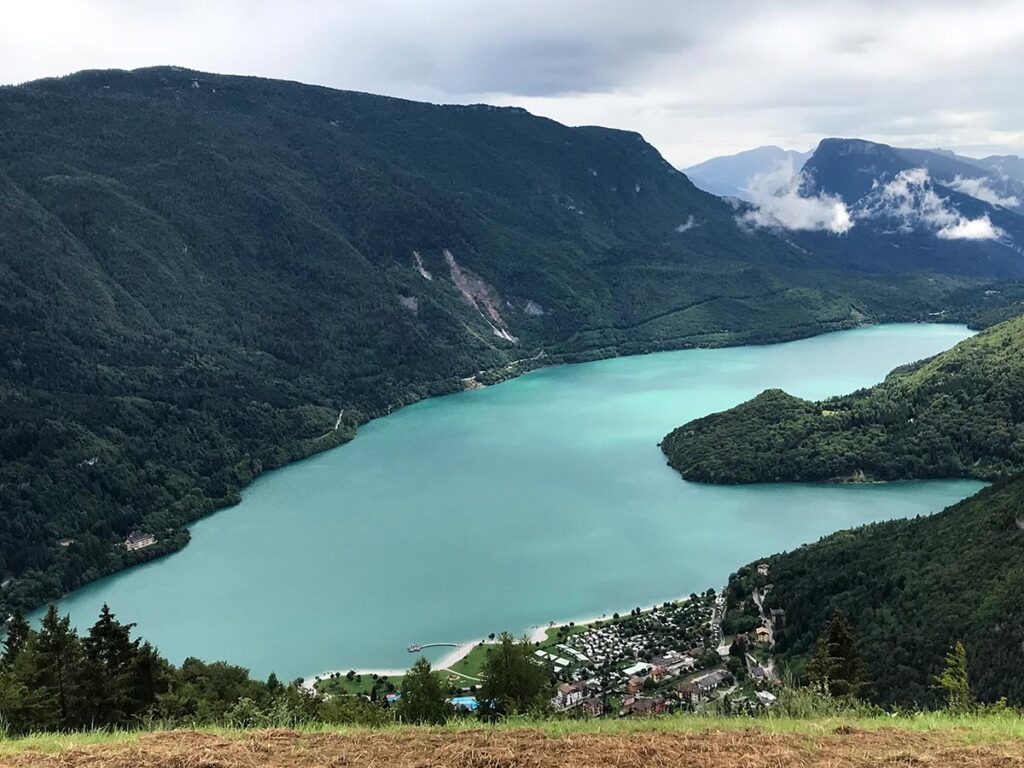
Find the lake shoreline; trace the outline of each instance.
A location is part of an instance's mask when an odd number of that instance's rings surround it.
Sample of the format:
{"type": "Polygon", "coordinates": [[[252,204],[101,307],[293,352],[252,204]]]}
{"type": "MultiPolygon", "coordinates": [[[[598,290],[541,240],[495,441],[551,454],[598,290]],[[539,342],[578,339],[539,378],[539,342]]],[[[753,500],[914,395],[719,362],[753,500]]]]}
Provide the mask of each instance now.
{"type": "MultiPolygon", "coordinates": [[[[519,627],[534,639],[544,635],[553,614],[582,625],[610,617],[610,607],[692,592],[724,580],[727,568],[875,518],[861,497],[827,489],[718,489],[681,483],[653,447],[657,438],[680,421],[729,406],[766,386],[794,386],[801,396],[816,397],[870,384],[896,365],[931,354],[957,341],[967,329],[923,323],[868,327],[794,342],[717,350],[683,350],[575,365],[547,365],[525,384],[484,390],[462,398],[438,398],[374,422],[347,451],[299,462],[264,475],[239,506],[197,522],[192,545],[173,558],[156,559],[138,572],[73,594],[64,605],[78,626],[87,627],[104,601],[162,647],[174,664],[189,655],[241,663],[260,677],[272,671],[291,680],[317,669],[346,674],[345,658],[369,674],[402,674],[412,660],[404,651],[407,642],[468,640],[435,662],[440,669],[455,664],[489,632],[519,627]],[[827,498],[831,516],[810,519],[790,512],[794,492],[816,507],[827,498]],[[301,638],[290,638],[275,629],[295,621],[307,622],[301,638]],[[196,579],[204,583],[200,602],[186,597],[196,579]],[[254,618],[269,608],[281,621],[269,625],[254,618]],[[492,460],[499,447],[512,463],[500,470],[492,460]],[[260,642],[243,647],[235,639],[256,634],[260,642]],[[292,584],[324,585],[294,593],[292,584]],[[611,556],[622,568],[599,568],[611,556]],[[780,514],[774,524],[764,514],[780,514]]],[[[877,497],[890,517],[922,514],[944,508],[960,492],[935,483],[935,490],[898,490],[877,497]]]]}
{"type": "MultiPolygon", "coordinates": [[[[688,350],[719,349],[781,345],[852,330],[895,324],[928,325],[964,325],[976,331],[961,318],[944,318],[937,320],[917,317],[913,319],[885,318],[872,322],[852,322],[822,323],[822,327],[811,331],[799,327],[770,341],[748,340],[733,338],[723,342],[716,339],[697,343],[692,336],[677,340],[647,344],[625,341],[619,344],[571,352],[549,352],[541,347],[538,354],[469,375],[481,385],[467,390],[462,383],[468,377],[417,382],[421,388],[439,390],[425,396],[414,391],[414,384],[397,392],[398,402],[379,409],[359,413],[353,426],[342,425],[340,415],[333,429],[312,438],[297,438],[291,443],[299,455],[281,464],[259,469],[242,485],[228,489],[236,495],[232,501],[214,500],[215,506],[184,523],[176,532],[180,540],[176,540],[159,553],[125,564],[106,568],[97,576],[78,585],[74,590],[21,607],[26,614],[36,612],[51,602],[58,602],[90,586],[142,566],[181,553],[191,544],[193,526],[242,503],[242,493],[259,480],[274,472],[289,468],[351,443],[358,437],[360,429],[371,422],[393,414],[411,405],[485,388],[509,381],[536,370],[577,365],[626,357],[635,357],[688,350]],[[642,347],[635,352],[629,348],[635,345],[642,347]]],[[[171,540],[165,537],[157,542],[162,545],[171,540]]],[[[697,336],[702,338],[715,335],[710,333],[697,336]]]]}
{"type": "MultiPolygon", "coordinates": [[[[685,595],[641,606],[635,606],[628,610],[592,616],[555,621],[551,621],[546,625],[535,625],[522,634],[533,644],[542,643],[548,640],[547,634],[549,630],[567,626],[590,626],[600,624],[610,620],[614,621],[616,614],[620,617],[638,609],[643,614],[669,603],[682,603],[690,600],[692,593],[685,595]]],[[[409,669],[350,668],[345,670],[332,670],[303,678],[302,687],[307,690],[315,690],[316,684],[337,675],[346,676],[350,670],[358,675],[377,675],[391,678],[404,676],[409,669]]],[[[457,648],[430,665],[436,671],[449,671],[459,674],[450,668],[468,655],[477,647],[494,643],[488,638],[463,642],[458,644],[457,648]]]]}

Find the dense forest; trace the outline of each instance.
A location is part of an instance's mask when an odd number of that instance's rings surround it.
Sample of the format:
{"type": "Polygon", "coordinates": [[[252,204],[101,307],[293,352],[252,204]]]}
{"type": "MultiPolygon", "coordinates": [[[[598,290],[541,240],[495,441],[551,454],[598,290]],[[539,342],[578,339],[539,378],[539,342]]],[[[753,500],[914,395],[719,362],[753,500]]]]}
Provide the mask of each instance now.
{"type": "Polygon", "coordinates": [[[997,275],[964,244],[952,274],[872,274],[823,270],[812,250],[778,234],[741,228],[730,205],[695,188],[637,134],[589,127],[569,128],[514,108],[445,107],[281,82],[160,68],[130,72],[101,70],[0,89],[0,615],[45,601],[119,568],[173,550],[187,542],[186,522],[237,500],[240,488],[261,472],[347,440],[366,419],[419,398],[455,390],[465,376],[502,377],[521,369],[510,363],[544,354],[552,362],[678,347],[770,342],[876,321],[932,319],[987,321],[1016,311],[1021,287],[990,281],[997,275]],[[134,531],[155,535],[157,544],[132,552],[121,544],[134,531]]]}
{"type": "Polygon", "coordinates": [[[785,612],[774,633],[778,657],[799,673],[828,617],[838,609],[853,626],[874,699],[885,705],[937,707],[943,698],[934,678],[942,669],[946,654],[961,640],[965,646],[971,687],[981,700],[992,703],[1005,696],[1012,705],[1024,706],[1024,567],[1024,475],[992,486],[934,516],[875,524],[830,535],[816,543],[766,559],[768,576],[758,575],[755,562],[732,575],[728,589],[729,603],[736,608],[729,620],[743,623],[742,606],[749,603],[753,588],[771,583],[764,601],[766,610],[777,608],[785,612]]]}
{"type": "Polygon", "coordinates": [[[993,327],[926,361],[897,369],[876,387],[820,402],[805,401],[774,389],[730,410],[693,421],[674,430],[661,444],[670,464],[689,480],[724,483],[842,480],[859,481],[965,477],[994,480],[1024,470],[1024,318],[1016,318],[993,327]]]}
{"type": "Polygon", "coordinates": [[[18,613],[12,620],[0,648],[0,735],[130,726],[204,724],[255,726],[261,724],[259,717],[271,717],[277,725],[297,725],[309,721],[342,723],[381,724],[389,719],[387,712],[360,697],[318,697],[307,694],[294,683],[284,684],[272,674],[266,682],[252,679],[246,669],[221,662],[207,663],[194,658],[186,659],[179,668],[168,663],[151,644],[133,636],[133,625],[121,623],[105,605],[96,623],[82,636],[51,606],[37,629],[32,629],[18,613]]]}

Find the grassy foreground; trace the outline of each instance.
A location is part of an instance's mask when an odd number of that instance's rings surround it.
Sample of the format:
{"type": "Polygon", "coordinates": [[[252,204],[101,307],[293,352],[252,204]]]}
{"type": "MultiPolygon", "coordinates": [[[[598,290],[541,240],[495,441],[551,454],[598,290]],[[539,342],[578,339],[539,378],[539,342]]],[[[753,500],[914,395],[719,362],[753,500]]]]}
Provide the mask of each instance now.
{"type": "Polygon", "coordinates": [[[251,765],[257,755],[259,765],[276,766],[331,764],[449,765],[639,765],[641,759],[669,764],[760,765],[876,765],[881,763],[910,764],[921,759],[930,765],[1024,765],[1024,718],[1011,712],[982,716],[957,716],[941,713],[904,716],[795,718],[781,717],[746,718],[681,715],[647,719],[601,720],[545,720],[515,719],[487,727],[468,719],[433,728],[394,725],[380,728],[311,726],[292,730],[203,729],[42,734],[15,739],[0,739],[0,766],[23,768],[54,765],[75,766],[251,765]]]}

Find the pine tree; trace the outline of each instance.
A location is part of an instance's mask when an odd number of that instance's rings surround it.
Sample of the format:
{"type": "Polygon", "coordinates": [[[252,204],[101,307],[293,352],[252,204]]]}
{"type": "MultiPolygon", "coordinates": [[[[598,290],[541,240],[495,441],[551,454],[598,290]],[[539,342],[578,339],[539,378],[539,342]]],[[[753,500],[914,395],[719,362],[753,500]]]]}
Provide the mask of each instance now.
{"type": "Polygon", "coordinates": [[[429,662],[424,658],[419,658],[403,679],[399,709],[399,715],[404,721],[417,723],[438,724],[445,722],[451,714],[451,708],[447,701],[438,679],[432,670],[429,662]]]}
{"type": "Polygon", "coordinates": [[[272,695],[274,695],[283,688],[275,672],[271,672],[266,683],[268,692],[272,695]]]}
{"type": "Polygon", "coordinates": [[[98,620],[90,629],[88,635],[82,642],[86,655],[92,660],[103,665],[109,674],[117,674],[123,671],[132,661],[138,650],[139,641],[130,639],[131,630],[135,627],[134,623],[123,625],[116,620],[108,605],[104,603],[98,620]]]}
{"type": "Polygon", "coordinates": [[[13,734],[55,729],[57,722],[56,703],[48,690],[35,684],[35,647],[37,636],[32,632],[21,650],[9,665],[0,667],[0,717],[3,721],[3,725],[13,734]]]}
{"type": "Polygon", "coordinates": [[[59,617],[56,606],[50,604],[41,624],[41,628],[35,639],[36,671],[40,687],[46,688],[55,700],[59,728],[73,728],[81,724],[79,707],[84,661],[80,641],[70,624],[70,616],[59,617]]]}
{"type": "Polygon", "coordinates": [[[143,642],[139,648],[133,660],[130,678],[133,686],[133,697],[140,711],[144,711],[156,705],[158,696],[168,691],[174,670],[149,642],[143,642]]]}
{"type": "Polygon", "coordinates": [[[958,641],[945,657],[945,666],[941,674],[935,677],[935,683],[945,694],[948,709],[953,712],[962,713],[969,711],[973,708],[976,702],[970,687],[967,667],[966,650],[962,642],[958,641]]]}
{"type": "Polygon", "coordinates": [[[88,696],[95,720],[102,723],[113,723],[122,721],[127,715],[134,714],[138,707],[136,700],[133,676],[135,670],[134,663],[139,651],[139,641],[131,639],[130,634],[134,624],[123,625],[117,621],[108,606],[103,604],[99,618],[81,643],[91,672],[86,681],[88,696]]]}
{"type": "Polygon", "coordinates": [[[499,636],[497,645],[488,653],[481,672],[482,683],[479,695],[478,713],[481,718],[489,719],[545,707],[549,682],[544,669],[534,661],[532,644],[525,637],[517,643],[507,631],[499,636]]]}
{"type": "Polygon", "coordinates": [[[10,666],[27,643],[31,630],[21,611],[16,609],[8,622],[3,647],[3,652],[0,656],[0,665],[10,666]]]}
{"type": "Polygon", "coordinates": [[[865,695],[869,686],[863,661],[857,650],[852,628],[840,612],[834,611],[830,619],[826,622],[823,633],[818,639],[814,653],[807,665],[806,674],[809,682],[820,687],[831,695],[840,698],[859,698],[865,695]]]}

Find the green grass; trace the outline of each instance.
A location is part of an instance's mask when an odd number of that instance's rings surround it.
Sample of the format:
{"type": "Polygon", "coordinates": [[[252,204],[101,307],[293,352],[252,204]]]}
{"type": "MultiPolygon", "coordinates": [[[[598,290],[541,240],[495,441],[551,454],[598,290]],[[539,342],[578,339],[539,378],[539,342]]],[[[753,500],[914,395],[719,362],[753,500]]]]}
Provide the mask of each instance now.
{"type": "MultiPolygon", "coordinates": [[[[537,729],[554,738],[579,734],[624,734],[658,732],[699,733],[714,730],[743,730],[752,728],[768,734],[791,734],[815,737],[831,735],[840,726],[869,731],[887,728],[896,728],[919,732],[944,731],[965,745],[1024,739],[1024,718],[1011,710],[1000,714],[958,716],[945,713],[923,713],[911,715],[844,716],[801,718],[766,716],[758,718],[706,716],[686,714],[647,718],[587,720],[512,718],[498,724],[488,725],[469,718],[457,720],[428,730],[442,733],[478,729],[504,731],[525,728],[537,729]]],[[[28,750],[54,752],[93,744],[135,741],[149,731],[106,731],[66,734],[40,734],[14,739],[0,738],[0,758],[28,750]]],[[[369,730],[363,727],[312,724],[295,730],[303,732],[351,733],[369,730]]],[[[252,732],[245,729],[202,727],[189,730],[213,733],[231,738],[243,738],[252,732]]],[[[376,729],[386,731],[420,728],[395,724],[376,729]]]]}
{"type": "Polygon", "coordinates": [[[476,678],[472,680],[466,680],[466,684],[475,684],[479,678],[489,649],[495,647],[492,645],[484,644],[475,646],[467,655],[448,668],[452,672],[456,673],[467,678],[476,678]]]}
{"type": "MultiPolygon", "coordinates": [[[[346,694],[369,695],[376,680],[369,674],[364,674],[349,680],[346,676],[320,681],[317,685],[317,690],[327,693],[334,694],[342,693],[346,694]]],[[[404,675],[387,676],[387,681],[393,683],[397,690],[401,688],[404,675]]]]}
{"type": "MultiPolygon", "coordinates": [[[[478,645],[465,657],[446,669],[435,669],[435,672],[445,689],[452,686],[460,688],[478,684],[480,674],[486,655],[486,649],[494,646],[482,646],[478,645]]],[[[317,690],[325,693],[369,696],[375,682],[371,674],[363,674],[350,679],[345,676],[324,680],[317,683],[317,690]]],[[[400,690],[404,679],[404,675],[389,675],[386,680],[400,690]]]]}

